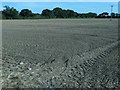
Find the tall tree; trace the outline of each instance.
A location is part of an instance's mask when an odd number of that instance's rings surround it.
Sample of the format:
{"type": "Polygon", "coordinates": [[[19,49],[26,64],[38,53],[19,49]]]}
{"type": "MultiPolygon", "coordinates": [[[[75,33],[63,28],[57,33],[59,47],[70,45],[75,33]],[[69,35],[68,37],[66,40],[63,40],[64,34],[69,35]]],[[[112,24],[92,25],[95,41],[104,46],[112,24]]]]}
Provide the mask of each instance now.
{"type": "Polygon", "coordinates": [[[94,18],[97,17],[97,14],[95,13],[89,12],[88,14],[87,12],[87,16],[90,18],[94,18]]]}
{"type": "Polygon", "coordinates": [[[107,12],[103,12],[102,15],[102,17],[108,17],[109,13],[107,12]]]}
{"type": "Polygon", "coordinates": [[[57,7],[52,10],[52,11],[54,14],[56,18],[63,18],[62,8],[57,7]]]}
{"type": "Polygon", "coordinates": [[[69,10],[67,10],[68,18],[72,18],[77,17],[78,14],[72,10],[67,9],[69,10]]]}
{"type": "Polygon", "coordinates": [[[115,13],[111,13],[111,14],[113,18],[117,16],[116,15],[115,13]]]}
{"type": "Polygon", "coordinates": [[[8,19],[13,19],[17,17],[18,16],[18,12],[14,7],[4,6],[5,9],[2,11],[2,14],[8,19]]]}
{"type": "Polygon", "coordinates": [[[120,14],[116,13],[115,17],[116,15],[116,18],[120,18],[120,14]]]}
{"type": "Polygon", "coordinates": [[[41,15],[49,18],[54,18],[55,17],[53,12],[51,11],[52,10],[46,9],[42,11],[41,15]]]}
{"type": "Polygon", "coordinates": [[[26,18],[28,17],[32,17],[33,15],[32,11],[28,9],[22,9],[24,10],[20,10],[22,11],[18,14],[26,18]]]}
{"type": "Polygon", "coordinates": [[[68,14],[66,10],[62,10],[62,17],[64,18],[68,18],[68,14]]]}

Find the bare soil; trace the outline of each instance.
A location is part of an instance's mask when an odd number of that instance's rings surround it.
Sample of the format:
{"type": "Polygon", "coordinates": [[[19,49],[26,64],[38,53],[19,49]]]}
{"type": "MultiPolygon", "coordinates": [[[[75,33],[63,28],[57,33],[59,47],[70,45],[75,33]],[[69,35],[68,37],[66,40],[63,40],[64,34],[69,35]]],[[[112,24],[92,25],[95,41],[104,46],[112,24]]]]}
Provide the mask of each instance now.
{"type": "Polygon", "coordinates": [[[118,87],[118,62],[119,58],[118,51],[118,23],[117,19],[111,21],[108,19],[42,19],[38,20],[2,20],[3,27],[2,32],[2,67],[3,65],[2,72],[2,76],[3,80],[1,80],[4,88],[12,87],[19,88],[48,88],[46,87],[53,88],[74,88],[72,87],[81,88],[114,88],[118,87]]]}

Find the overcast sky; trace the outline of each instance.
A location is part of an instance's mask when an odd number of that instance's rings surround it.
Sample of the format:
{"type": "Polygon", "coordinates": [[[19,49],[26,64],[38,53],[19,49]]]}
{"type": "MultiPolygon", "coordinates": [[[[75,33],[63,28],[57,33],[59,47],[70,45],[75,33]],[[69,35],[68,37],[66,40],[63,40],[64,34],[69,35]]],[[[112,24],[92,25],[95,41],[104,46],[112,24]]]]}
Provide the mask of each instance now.
{"type": "Polygon", "coordinates": [[[41,13],[43,9],[51,9],[51,10],[56,7],[59,7],[65,9],[71,9],[79,13],[94,12],[99,14],[100,13],[105,12],[109,12],[109,14],[111,9],[110,8],[111,5],[115,6],[113,8],[113,12],[116,12],[117,14],[118,10],[118,2],[2,2],[2,6],[3,6],[7,5],[11,7],[15,7],[16,9],[20,11],[20,10],[25,9],[29,9],[33,11],[35,13],[41,13]]]}

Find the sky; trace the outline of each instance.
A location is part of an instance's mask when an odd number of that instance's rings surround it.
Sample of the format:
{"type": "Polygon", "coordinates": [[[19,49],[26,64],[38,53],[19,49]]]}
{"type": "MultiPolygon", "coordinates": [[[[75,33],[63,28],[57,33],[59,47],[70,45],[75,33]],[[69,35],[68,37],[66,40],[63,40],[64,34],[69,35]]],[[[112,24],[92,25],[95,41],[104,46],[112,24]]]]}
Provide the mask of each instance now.
{"type": "Polygon", "coordinates": [[[9,5],[7,6],[13,7],[17,9],[19,11],[23,9],[29,9],[33,11],[33,13],[41,13],[43,9],[48,9],[52,10],[53,8],[58,7],[65,9],[70,9],[75,11],[79,13],[95,12],[95,13],[99,14],[103,12],[109,12],[110,14],[111,10],[110,6],[112,5],[114,6],[113,8],[113,12],[117,13],[118,11],[118,2],[2,2],[2,6],[9,5]]]}
{"type": "Polygon", "coordinates": [[[0,0],[2,2],[119,2],[119,0],[0,0]]]}

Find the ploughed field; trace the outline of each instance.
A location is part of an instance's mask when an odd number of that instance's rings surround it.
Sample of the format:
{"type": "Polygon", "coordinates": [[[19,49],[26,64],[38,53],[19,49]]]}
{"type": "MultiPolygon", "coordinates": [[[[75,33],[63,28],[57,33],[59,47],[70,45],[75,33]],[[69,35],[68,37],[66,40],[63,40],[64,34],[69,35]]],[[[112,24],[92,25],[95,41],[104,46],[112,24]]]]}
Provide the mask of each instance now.
{"type": "Polygon", "coordinates": [[[71,88],[75,87],[82,88],[90,87],[99,88],[113,88],[118,86],[118,75],[117,77],[118,69],[118,42],[119,44],[118,37],[118,23],[117,19],[112,21],[108,19],[42,19],[38,20],[2,20],[2,29],[2,62],[3,67],[2,70],[2,76],[3,80],[0,80],[4,87],[14,87],[18,88],[22,87],[29,88],[35,87],[36,88],[48,88],[46,87],[53,88],[71,88]]]}

